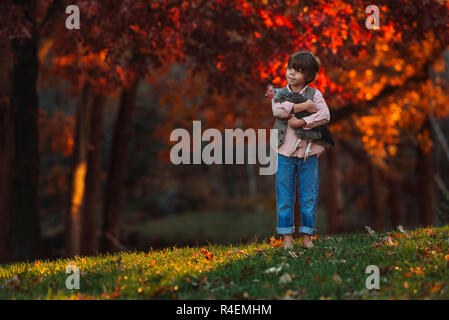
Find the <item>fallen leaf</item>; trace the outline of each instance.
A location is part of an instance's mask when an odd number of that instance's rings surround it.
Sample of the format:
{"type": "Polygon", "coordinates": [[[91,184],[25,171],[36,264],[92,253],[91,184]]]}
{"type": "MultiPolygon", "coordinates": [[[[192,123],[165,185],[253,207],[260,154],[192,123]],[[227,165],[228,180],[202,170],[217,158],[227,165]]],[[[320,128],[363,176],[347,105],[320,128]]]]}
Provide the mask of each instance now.
{"type": "Polygon", "coordinates": [[[390,235],[386,238],[385,243],[386,245],[391,246],[397,246],[398,244],[398,242],[393,242],[390,235]]]}
{"type": "Polygon", "coordinates": [[[265,273],[269,273],[267,274],[273,273],[277,274],[284,268],[290,267],[289,266],[289,264],[287,263],[282,262],[278,267],[272,267],[266,270],[265,269],[265,273]]]}
{"type": "Polygon", "coordinates": [[[375,235],[375,231],[370,227],[369,226],[365,226],[366,229],[369,234],[369,235],[373,236],[375,235]]]}
{"type": "Polygon", "coordinates": [[[18,276],[19,275],[14,275],[11,279],[7,279],[4,283],[4,287],[8,289],[18,289],[19,286],[21,281],[20,280],[18,276]]]}
{"type": "Polygon", "coordinates": [[[339,273],[335,273],[333,277],[334,282],[337,283],[341,283],[342,281],[341,277],[337,274],[339,273]]]}
{"type": "Polygon", "coordinates": [[[285,273],[280,277],[279,282],[281,284],[286,284],[291,282],[292,280],[292,279],[289,273],[285,273]]]}
{"type": "Polygon", "coordinates": [[[430,290],[431,293],[438,291],[439,291],[444,284],[443,282],[439,282],[435,284],[430,290]]]}
{"type": "Polygon", "coordinates": [[[207,260],[212,261],[213,259],[213,255],[214,257],[213,253],[210,252],[203,248],[202,247],[201,252],[203,252],[205,255],[207,260]]]}
{"type": "Polygon", "coordinates": [[[437,237],[436,236],[436,232],[432,229],[428,229],[426,232],[428,236],[432,237],[433,238],[437,237]]]}

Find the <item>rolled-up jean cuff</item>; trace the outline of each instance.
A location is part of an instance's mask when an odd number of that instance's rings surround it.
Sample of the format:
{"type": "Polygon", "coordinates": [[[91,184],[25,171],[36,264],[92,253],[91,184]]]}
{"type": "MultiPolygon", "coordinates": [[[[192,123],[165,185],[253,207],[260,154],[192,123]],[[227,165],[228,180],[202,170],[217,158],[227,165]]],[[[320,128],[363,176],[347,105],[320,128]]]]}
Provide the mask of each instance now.
{"type": "Polygon", "coordinates": [[[277,233],[280,234],[293,234],[295,229],[294,227],[277,227],[277,233]]]}
{"type": "Polygon", "coordinates": [[[304,233],[310,235],[314,235],[316,233],[316,229],[313,229],[309,227],[301,226],[299,230],[300,233],[304,233]]]}

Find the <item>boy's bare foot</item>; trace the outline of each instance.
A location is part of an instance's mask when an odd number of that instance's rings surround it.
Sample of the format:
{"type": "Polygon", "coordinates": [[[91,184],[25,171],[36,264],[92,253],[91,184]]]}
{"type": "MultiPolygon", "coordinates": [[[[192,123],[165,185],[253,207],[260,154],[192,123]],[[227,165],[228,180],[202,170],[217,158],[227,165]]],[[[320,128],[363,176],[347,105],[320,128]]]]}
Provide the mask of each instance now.
{"type": "Polygon", "coordinates": [[[293,239],[291,234],[287,235],[284,235],[284,249],[289,249],[293,248],[293,239]]]}
{"type": "Polygon", "coordinates": [[[314,246],[311,239],[311,236],[307,234],[304,234],[303,237],[302,242],[305,247],[309,248],[313,248],[314,246]]]}

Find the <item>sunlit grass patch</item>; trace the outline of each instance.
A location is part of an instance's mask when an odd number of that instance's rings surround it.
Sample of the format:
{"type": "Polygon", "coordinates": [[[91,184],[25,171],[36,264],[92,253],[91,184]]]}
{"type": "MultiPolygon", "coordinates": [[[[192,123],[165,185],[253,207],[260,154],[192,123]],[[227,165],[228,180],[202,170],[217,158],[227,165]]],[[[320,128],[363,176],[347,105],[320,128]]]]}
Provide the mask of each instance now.
{"type": "Polygon", "coordinates": [[[449,299],[449,289],[447,281],[449,277],[449,226],[441,228],[429,228],[410,231],[405,230],[386,233],[354,234],[318,237],[315,241],[315,248],[305,249],[297,239],[292,250],[284,250],[278,236],[249,244],[227,245],[211,245],[200,247],[173,247],[160,250],[151,249],[146,252],[123,252],[113,255],[100,255],[93,257],[78,257],[53,261],[37,261],[0,266],[0,299],[7,299],[425,299],[449,299]],[[65,272],[69,265],[74,265],[80,270],[80,290],[70,290],[66,288],[66,279],[73,274],[65,272]],[[366,289],[366,278],[371,275],[365,272],[369,265],[379,266],[380,275],[379,289],[366,289]]]}

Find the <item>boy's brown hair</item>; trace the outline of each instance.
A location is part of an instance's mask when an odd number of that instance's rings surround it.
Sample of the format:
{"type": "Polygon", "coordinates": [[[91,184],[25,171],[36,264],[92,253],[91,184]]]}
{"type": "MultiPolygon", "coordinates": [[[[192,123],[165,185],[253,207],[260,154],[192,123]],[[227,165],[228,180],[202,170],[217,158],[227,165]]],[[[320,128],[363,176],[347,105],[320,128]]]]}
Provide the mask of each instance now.
{"type": "Polygon", "coordinates": [[[307,85],[316,79],[318,73],[320,68],[320,62],[318,58],[309,51],[299,51],[289,56],[288,61],[287,68],[292,68],[299,72],[304,74],[305,85],[307,85]]]}

